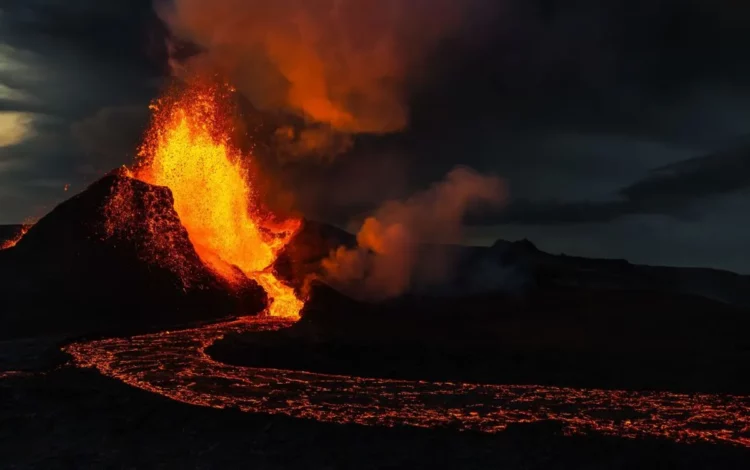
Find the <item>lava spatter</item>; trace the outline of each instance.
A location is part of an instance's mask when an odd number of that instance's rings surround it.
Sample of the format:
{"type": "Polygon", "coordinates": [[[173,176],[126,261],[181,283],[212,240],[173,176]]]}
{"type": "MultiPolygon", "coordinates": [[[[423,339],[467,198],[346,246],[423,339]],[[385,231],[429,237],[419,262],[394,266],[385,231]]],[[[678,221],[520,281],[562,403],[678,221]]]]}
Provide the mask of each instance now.
{"type": "Polygon", "coordinates": [[[17,233],[11,238],[3,242],[0,242],[0,250],[4,250],[9,249],[15,247],[18,243],[25,235],[31,227],[31,225],[23,225],[17,233]]]}
{"type": "Polygon", "coordinates": [[[238,274],[256,280],[266,291],[271,302],[267,313],[272,317],[298,318],[304,303],[292,289],[277,278],[271,267],[279,252],[299,229],[301,221],[293,218],[277,221],[260,203],[247,165],[253,155],[244,155],[232,142],[234,112],[231,103],[232,88],[228,86],[196,79],[169,92],[151,105],[153,116],[151,126],[140,149],[138,162],[131,172],[135,178],[154,185],[169,187],[174,199],[174,207],[196,251],[203,262],[230,283],[239,283],[238,274]]]}

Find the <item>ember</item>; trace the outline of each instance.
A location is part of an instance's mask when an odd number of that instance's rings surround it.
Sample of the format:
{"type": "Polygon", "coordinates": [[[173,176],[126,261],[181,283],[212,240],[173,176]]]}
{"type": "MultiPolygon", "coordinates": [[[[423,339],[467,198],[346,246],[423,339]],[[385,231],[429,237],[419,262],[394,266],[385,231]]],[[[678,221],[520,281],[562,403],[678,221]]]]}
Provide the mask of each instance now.
{"type": "Polygon", "coordinates": [[[24,225],[15,236],[10,239],[0,243],[0,250],[8,249],[14,247],[25,235],[31,227],[31,225],[24,225]]]}

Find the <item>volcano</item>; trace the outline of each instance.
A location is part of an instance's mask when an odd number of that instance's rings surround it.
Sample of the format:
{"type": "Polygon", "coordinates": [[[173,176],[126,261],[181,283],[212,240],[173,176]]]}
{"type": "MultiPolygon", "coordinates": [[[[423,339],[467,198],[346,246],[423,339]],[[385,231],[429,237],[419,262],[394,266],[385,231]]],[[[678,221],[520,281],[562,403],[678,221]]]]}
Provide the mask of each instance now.
{"type": "Polygon", "coordinates": [[[61,332],[85,332],[152,327],[173,323],[220,318],[238,314],[253,315],[265,310],[268,303],[267,295],[255,281],[248,279],[230,284],[202,262],[174,208],[173,196],[169,188],[156,186],[131,178],[123,170],[104,177],[79,194],[61,204],[28,230],[15,246],[0,252],[0,296],[3,300],[3,331],[6,336],[61,332]],[[118,212],[119,218],[113,220],[113,211],[118,212]]]}
{"type": "Polygon", "coordinates": [[[301,226],[301,220],[290,216],[280,217],[266,207],[257,190],[258,174],[252,153],[242,151],[234,141],[236,113],[233,88],[210,79],[197,78],[169,90],[151,105],[152,120],[134,164],[102,179],[81,194],[60,205],[26,233],[6,241],[0,262],[1,292],[6,293],[8,331],[77,329],[76,323],[87,324],[86,331],[111,326],[141,324],[152,326],[173,319],[187,320],[223,317],[228,314],[249,315],[264,311],[270,316],[297,319],[304,303],[293,287],[277,278],[274,262],[301,226]],[[62,315],[51,313],[63,309],[75,313],[62,315]]]}

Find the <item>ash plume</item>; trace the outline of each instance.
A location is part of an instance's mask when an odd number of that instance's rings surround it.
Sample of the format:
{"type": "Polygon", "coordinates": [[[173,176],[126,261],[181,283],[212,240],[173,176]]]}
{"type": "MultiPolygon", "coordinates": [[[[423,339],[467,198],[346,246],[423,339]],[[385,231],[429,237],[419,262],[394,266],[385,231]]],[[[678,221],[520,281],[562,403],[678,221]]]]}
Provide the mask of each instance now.
{"type": "Polygon", "coordinates": [[[458,167],[449,172],[444,180],[404,201],[391,201],[384,204],[365,220],[357,235],[357,247],[351,249],[343,246],[335,250],[322,263],[326,281],[349,294],[360,299],[381,300],[396,297],[417,286],[429,286],[438,284],[447,278],[453,265],[449,247],[462,241],[463,218],[467,210],[473,205],[479,203],[498,205],[504,201],[505,189],[503,182],[495,176],[485,176],[465,167],[458,167]]]}
{"type": "Polygon", "coordinates": [[[217,71],[226,76],[259,108],[268,111],[290,113],[302,119],[303,124],[282,128],[275,136],[280,147],[291,157],[312,156],[327,158],[347,150],[351,144],[350,136],[359,133],[390,133],[407,127],[409,115],[405,94],[408,84],[419,80],[420,67],[443,39],[458,33],[476,17],[476,0],[273,0],[175,0],[169,4],[158,4],[157,9],[175,37],[196,44],[203,52],[180,64],[176,71],[191,73],[196,69],[217,71]]]}

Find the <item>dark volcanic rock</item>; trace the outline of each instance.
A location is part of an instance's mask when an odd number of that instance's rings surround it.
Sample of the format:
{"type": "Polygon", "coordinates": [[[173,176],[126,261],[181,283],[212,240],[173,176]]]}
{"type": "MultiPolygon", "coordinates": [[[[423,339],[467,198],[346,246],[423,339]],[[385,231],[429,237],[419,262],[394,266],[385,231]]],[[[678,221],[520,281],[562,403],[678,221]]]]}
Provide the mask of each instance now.
{"type": "Polygon", "coordinates": [[[314,281],[300,321],[294,328],[334,342],[377,343],[381,342],[438,345],[458,348],[502,346],[514,350],[536,350],[615,351],[625,353],[639,351],[700,352],[721,350],[730,353],[750,351],[750,343],[745,332],[750,325],[750,317],[744,309],[699,297],[662,292],[550,287],[537,289],[530,297],[522,298],[496,293],[475,294],[461,297],[441,298],[426,296],[406,296],[386,302],[370,303],[353,300],[324,284],[314,281]]]}
{"type": "Polygon", "coordinates": [[[265,292],[251,280],[241,289],[233,289],[204,266],[195,251],[173,207],[172,195],[168,188],[154,186],[114,173],[94,183],[89,188],[60,205],[34,225],[15,247],[0,252],[0,296],[2,300],[2,319],[4,336],[50,332],[86,332],[149,327],[178,322],[210,319],[239,314],[254,314],[263,309],[266,303],[265,292]]]}
{"type": "Polygon", "coordinates": [[[307,278],[321,274],[321,261],[328,256],[334,250],[341,246],[349,248],[356,246],[356,237],[349,233],[336,227],[326,224],[308,220],[304,220],[301,228],[279,255],[274,265],[275,270],[279,276],[295,287],[300,288],[307,278]]]}
{"type": "MultiPolygon", "coordinates": [[[[421,245],[416,248],[415,282],[411,286],[411,294],[441,297],[458,297],[491,293],[499,293],[520,297],[534,297],[539,290],[558,289],[642,292],[647,291],[702,297],[746,308],[750,306],[750,276],[715,269],[653,266],[631,264],[625,259],[598,259],[552,254],[542,251],[529,240],[512,241],[499,240],[489,247],[452,245],[421,245]],[[444,260],[450,267],[447,277],[435,285],[421,287],[418,282],[422,270],[430,270],[437,260],[444,260]]],[[[340,246],[350,248],[356,245],[356,237],[336,227],[307,220],[276,262],[277,273],[299,288],[308,276],[322,274],[320,262],[340,246]]]]}
{"type": "Polygon", "coordinates": [[[538,290],[532,298],[523,299],[495,294],[473,295],[462,298],[408,297],[376,304],[354,301],[325,285],[314,282],[300,321],[288,329],[270,332],[228,334],[206,351],[218,361],[242,366],[263,367],[382,378],[479,383],[550,385],[595,388],[748,394],[750,387],[745,371],[750,363],[750,343],[745,332],[750,328],[750,318],[745,311],[703,298],[652,292],[587,290],[572,288],[538,290]]]}
{"type": "Polygon", "coordinates": [[[526,240],[512,243],[500,240],[490,248],[492,259],[498,260],[500,266],[515,267],[531,275],[530,279],[535,287],[551,287],[564,288],[633,291],[650,291],[680,295],[700,296],[709,299],[744,307],[750,307],[750,276],[743,275],[716,269],[654,266],[632,264],[623,259],[597,259],[551,254],[539,250],[526,240]]]}

